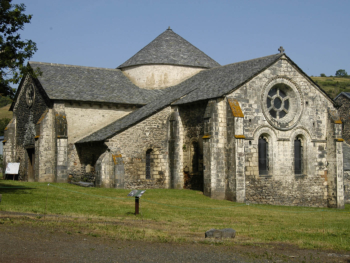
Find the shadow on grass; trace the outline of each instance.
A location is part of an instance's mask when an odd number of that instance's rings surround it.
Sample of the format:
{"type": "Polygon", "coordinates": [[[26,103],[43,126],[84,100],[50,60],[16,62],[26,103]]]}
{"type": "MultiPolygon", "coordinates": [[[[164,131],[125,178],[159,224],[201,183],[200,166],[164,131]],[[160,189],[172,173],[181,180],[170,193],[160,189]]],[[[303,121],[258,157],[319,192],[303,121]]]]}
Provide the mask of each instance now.
{"type": "Polygon", "coordinates": [[[22,190],[32,190],[36,189],[36,188],[21,186],[8,184],[0,183],[0,194],[14,194],[19,193],[24,191],[22,190]]]}
{"type": "Polygon", "coordinates": [[[135,212],[127,212],[126,215],[135,215],[135,212]]]}

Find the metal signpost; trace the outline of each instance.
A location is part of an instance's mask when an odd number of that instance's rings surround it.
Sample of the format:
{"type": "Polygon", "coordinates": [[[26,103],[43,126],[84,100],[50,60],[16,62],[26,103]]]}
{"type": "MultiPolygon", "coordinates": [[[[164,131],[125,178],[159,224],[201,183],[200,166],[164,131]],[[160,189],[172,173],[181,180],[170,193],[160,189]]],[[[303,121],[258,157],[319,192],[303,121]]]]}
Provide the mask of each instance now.
{"type": "Polygon", "coordinates": [[[138,215],[139,213],[139,201],[140,197],[144,194],[146,190],[133,190],[126,196],[135,197],[135,215],[138,215]]]}

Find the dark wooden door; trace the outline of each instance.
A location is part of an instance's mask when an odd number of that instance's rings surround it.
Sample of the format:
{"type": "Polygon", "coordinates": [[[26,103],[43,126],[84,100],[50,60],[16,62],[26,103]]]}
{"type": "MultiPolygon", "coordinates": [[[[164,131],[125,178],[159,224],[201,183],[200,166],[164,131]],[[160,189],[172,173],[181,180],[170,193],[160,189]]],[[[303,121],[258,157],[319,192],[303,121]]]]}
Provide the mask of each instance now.
{"type": "Polygon", "coordinates": [[[35,178],[35,149],[33,148],[27,150],[28,154],[28,168],[27,172],[28,176],[28,180],[29,182],[33,182],[35,178]]]}

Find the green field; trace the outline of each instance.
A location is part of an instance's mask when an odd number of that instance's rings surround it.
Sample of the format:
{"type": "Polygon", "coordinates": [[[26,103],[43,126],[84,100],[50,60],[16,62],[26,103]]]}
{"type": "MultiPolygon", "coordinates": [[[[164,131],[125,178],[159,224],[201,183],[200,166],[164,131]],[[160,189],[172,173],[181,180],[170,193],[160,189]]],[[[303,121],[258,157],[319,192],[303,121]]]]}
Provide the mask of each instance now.
{"type": "Polygon", "coordinates": [[[321,208],[291,207],[264,205],[248,205],[228,201],[216,200],[206,197],[200,191],[159,189],[147,190],[140,202],[140,215],[134,216],[134,198],[127,197],[129,190],[119,189],[85,188],[67,184],[28,183],[6,180],[0,180],[0,192],[2,196],[0,207],[2,211],[24,212],[37,214],[37,216],[10,219],[0,218],[0,224],[26,224],[41,225],[61,231],[130,240],[140,240],[170,242],[209,242],[203,239],[205,231],[214,228],[233,228],[238,232],[234,241],[224,241],[240,244],[272,243],[276,242],[281,243],[295,244],[303,248],[332,249],[343,251],[350,251],[350,206],[346,205],[345,210],[321,208]],[[60,215],[56,217],[51,215],[60,215]]]}
{"type": "Polygon", "coordinates": [[[0,108],[0,119],[7,118],[12,119],[13,113],[12,111],[9,111],[9,109],[11,105],[7,105],[5,106],[0,108]]]}
{"type": "Polygon", "coordinates": [[[311,77],[311,79],[317,83],[330,97],[334,99],[339,93],[344,92],[350,92],[350,78],[346,78],[328,77],[311,77]]]}

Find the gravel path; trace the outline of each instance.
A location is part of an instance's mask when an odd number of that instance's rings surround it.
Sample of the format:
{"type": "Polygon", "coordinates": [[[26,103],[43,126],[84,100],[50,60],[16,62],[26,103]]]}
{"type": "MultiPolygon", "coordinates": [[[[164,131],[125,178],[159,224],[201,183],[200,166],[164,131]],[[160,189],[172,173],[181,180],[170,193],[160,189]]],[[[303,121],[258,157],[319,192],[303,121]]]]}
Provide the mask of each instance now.
{"type": "Polygon", "coordinates": [[[12,227],[5,229],[0,226],[0,262],[4,263],[11,262],[95,262],[252,262],[226,247],[222,247],[206,245],[190,244],[185,245],[161,243],[135,242],[128,241],[108,240],[101,238],[96,238],[83,235],[70,235],[62,233],[51,233],[35,228],[12,227]]]}
{"type": "Polygon", "coordinates": [[[13,219],[0,222],[0,263],[35,262],[131,262],[198,262],[202,263],[211,262],[322,262],[337,262],[350,263],[350,253],[342,252],[309,250],[282,243],[267,244],[235,245],[231,246],[217,245],[214,240],[212,244],[188,243],[157,243],[137,241],[125,241],[102,237],[95,237],[84,234],[79,234],[75,232],[63,231],[59,228],[55,230],[44,226],[24,224],[12,224],[10,220],[16,220],[15,213],[0,211],[0,218],[13,219]]]}

